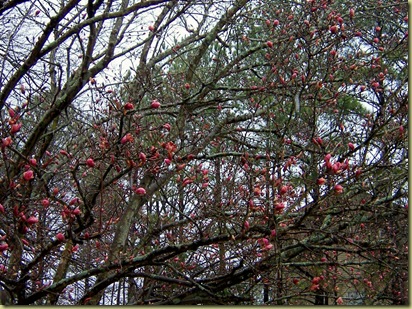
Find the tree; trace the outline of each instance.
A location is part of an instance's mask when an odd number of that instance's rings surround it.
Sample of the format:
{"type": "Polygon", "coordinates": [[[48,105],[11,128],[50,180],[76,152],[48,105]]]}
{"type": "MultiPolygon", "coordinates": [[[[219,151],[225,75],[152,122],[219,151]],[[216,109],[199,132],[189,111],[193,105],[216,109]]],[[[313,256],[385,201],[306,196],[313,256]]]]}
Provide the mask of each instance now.
{"type": "Polygon", "coordinates": [[[337,304],[408,304],[408,243],[406,229],[408,225],[407,82],[407,4],[403,2],[298,1],[294,3],[249,1],[110,1],[81,2],[9,1],[2,4],[0,17],[7,36],[2,37],[1,92],[0,232],[2,302],[14,304],[337,304]]]}

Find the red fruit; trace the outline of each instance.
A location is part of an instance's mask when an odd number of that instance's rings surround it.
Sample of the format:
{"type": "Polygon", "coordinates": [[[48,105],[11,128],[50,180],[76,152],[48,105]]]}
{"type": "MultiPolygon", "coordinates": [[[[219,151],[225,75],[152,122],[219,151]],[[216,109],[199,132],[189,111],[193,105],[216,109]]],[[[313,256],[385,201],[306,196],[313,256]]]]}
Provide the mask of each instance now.
{"type": "Polygon", "coordinates": [[[160,108],[161,105],[157,100],[153,100],[151,103],[151,108],[155,109],[160,108]]]}
{"type": "Polygon", "coordinates": [[[332,34],[336,34],[337,33],[339,29],[337,25],[334,25],[329,28],[329,29],[332,34]]]}
{"type": "Polygon", "coordinates": [[[276,230],[274,229],[272,230],[271,231],[271,237],[275,237],[276,235],[276,230]]]}
{"type": "Polygon", "coordinates": [[[30,225],[37,223],[39,221],[38,218],[37,218],[33,216],[30,217],[25,221],[30,225]]]}
{"type": "Polygon", "coordinates": [[[331,158],[331,154],[329,153],[325,155],[324,160],[326,162],[328,162],[331,158]]]}
{"type": "Polygon", "coordinates": [[[124,107],[125,110],[132,110],[134,107],[135,106],[131,103],[129,102],[125,104],[124,107]]]}
{"type": "Polygon", "coordinates": [[[38,16],[39,15],[41,11],[40,10],[36,10],[35,12],[35,16],[38,16]]]}
{"type": "Polygon", "coordinates": [[[322,257],[321,260],[321,262],[326,262],[327,260],[327,258],[326,257],[322,257]]]}
{"type": "Polygon", "coordinates": [[[314,284],[318,284],[321,280],[321,278],[319,277],[315,277],[312,279],[312,283],[314,284]]]}
{"type": "Polygon", "coordinates": [[[72,212],[73,215],[80,215],[81,212],[79,208],[75,208],[72,212]]]}
{"type": "Polygon", "coordinates": [[[343,187],[340,185],[338,184],[334,186],[334,191],[338,194],[344,193],[343,192],[343,187]]]}
{"type": "Polygon", "coordinates": [[[245,221],[244,226],[246,230],[248,230],[250,226],[250,225],[248,221],[245,221]]]}
{"type": "Polygon", "coordinates": [[[146,190],[144,188],[140,187],[138,188],[137,188],[133,191],[137,194],[140,195],[144,195],[146,194],[146,190]]]}
{"type": "Polygon", "coordinates": [[[326,179],[322,177],[318,179],[317,178],[317,183],[318,185],[322,185],[326,183],[326,179]]]}
{"type": "Polygon", "coordinates": [[[273,42],[271,41],[267,41],[266,44],[269,48],[273,48],[273,42]]]}
{"type": "Polygon", "coordinates": [[[34,179],[34,172],[31,170],[27,170],[27,171],[23,173],[23,176],[24,180],[28,181],[34,179]]]}
{"type": "Polygon", "coordinates": [[[353,151],[355,148],[354,144],[352,143],[348,143],[348,146],[351,151],[353,151]]]}
{"type": "Polygon", "coordinates": [[[190,89],[191,85],[189,83],[185,83],[184,87],[187,89],[190,89]]]}
{"type": "Polygon", "coordinates": [[[29,159],[29,161],[30,165],[35,166],[37,165],[37,160],[34,158],[33,158],[29,159]]]}
{"type": "Polygon", "coordinates": [[[93,168],[95,165],[95,163],[93,159],[92,158],[88,158],[86,161],[86,165],[89,167],[93,168]]]}
{"type": "Polygon", "coordinates": [[[355,12],[353,8],[352,7],[349,11],[349,15],[351,19],[354,17],[355,12]]]}
{"type": "Polygon", "coordinates": [[[0,205],[0,213],[5,213],[5,210],[3,205],[1,203],[0,205]]]}
{"type": "Polygon", "coordinates": [[[376,36],[373,40],[374,43],[379,43],[379,38],[376,38],[376,36]]]}
{"type": "Polygon", "coordinates": [[[169,165],[173,162],[169,159],[167,158],[165,159],[164,160],[164,161],[166,165],[169,165]]]}
{"type": "Polygon", "coordinates": [[[149,31],[153,32],[155,29],[153,25],[151,25],[148,27],[149,31]]]}
{"type": "Polygon", "coordinates": [[[279,23],[279,20],[275,19],[277,20],[274,20],[273,24],[275,27],[279,25],[280,21],[279,23]]]}
{"type": "Polygon", "coordinates": [[[8,248],[8,244],[6,243],[2,243],[4,244],[0,244],[0,252],[6,251],[8,248]]]}
{"type": "Polygon", "coordinates": [[[56,239],[61,242],[65,241],[65,237],[64,234],[60,233],[59,232],[56,236],[56,239]]]}

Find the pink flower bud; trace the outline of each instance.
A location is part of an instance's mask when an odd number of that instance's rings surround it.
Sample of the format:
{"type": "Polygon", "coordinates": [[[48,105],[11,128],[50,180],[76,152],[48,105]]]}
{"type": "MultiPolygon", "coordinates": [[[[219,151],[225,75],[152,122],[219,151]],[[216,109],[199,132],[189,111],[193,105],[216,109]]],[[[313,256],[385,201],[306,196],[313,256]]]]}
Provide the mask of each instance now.
{"type": "Polygon", "coordinates": [[[121,144],[125,144],[129,142],[133,142],[133,140],[134,140],[132,135],[129,133],[127,133],[121,140],[121,144]]]}
{"type": "Polygon", "coordinates": [[[338,184],[334,186],[334,191],[338,194],[344,193],[343,192],[343,187],[340,185],[338,184]]]}
{"type": "Polygon", "coordinates": [[[132,110],[134,107],[132,103],[128,102],[124,105],[124,109],[127,110],[132,110]]]}
{"type": "Polygon", "coordinates": [[[140,195],[144,195],[146,194],[146,190],[144,188],[140,187],[138,188],[137,188],[133,191],[137,194],[140,195]]]}
{"type": "Polygon", "coordinates": [[[2,147],[7,147],[11,145],[12,141],[11,137],[6,137],[8,138],[3,138],[2,141],[2,147]]]}
{"type": "Polygon", "coordinates": [[[60,233],[59,232],[56,236],[56,239],[61,242],[65,241],[65,237],[64,234],[60,233]]]}
{"type": "Polygon", "coordinates": [[[37,223],[39,221],[37,217],[32,216],[30,217],[25,221],[29,224],[30,225],[37,223]]]}
{"type": "Polygon", "coordinates": [[[34,179],[34,172],[31,170],[27,170],[27,171],[23,173],[23,176],[24,180],[29,181],[33,179],[34,179]]]}
{"type": "Polygon", "coordinates": [[[19,132],[22,125],[21,123],[15,123],[17,124],[13,124],[11,127],[11,131],[10,132],[11,134],[15,134],[15,133],[19,132]]]}
{"type": "Polygon", "coordinates": [[[145,154],[142,152],[139,153],[139,159],[143,162],[141,163],[145,163],[147,159],[145,154]]]}
{"type": "Polygon", "coordinates": [[[163,129],[164,128],[168,131],[172,130],[171,129],[171,125],[168,123],[167,123],[163,125],[163,129]]]}
{"type": "Polygon", "coordinates": [[[88,158],[86,161],[86,165],[89,167],[93,168],[95,165],[95,163],[93,159],[92,158],[88,158]]]}
{"type": "Polygon", "coordinates": [[[286,186],[282,186],[280,190],[280,194],[282,195],[286,193],[287,193],[288,189],[288,187],[286,186]]]}
{"type": "Polygon", "coordinates": [[[278,212],[282,211],[285,207],[284,203],[279,202],[281,203],[276,203],[275,207],[275,211],[278,212]]]}
{"type": "Polygon", "coordinates": [[[161,105],[160,102],[156,101],[158,100],[153,100],[151,103],[151,108],[156,109],[160,108],[161,105]]]}

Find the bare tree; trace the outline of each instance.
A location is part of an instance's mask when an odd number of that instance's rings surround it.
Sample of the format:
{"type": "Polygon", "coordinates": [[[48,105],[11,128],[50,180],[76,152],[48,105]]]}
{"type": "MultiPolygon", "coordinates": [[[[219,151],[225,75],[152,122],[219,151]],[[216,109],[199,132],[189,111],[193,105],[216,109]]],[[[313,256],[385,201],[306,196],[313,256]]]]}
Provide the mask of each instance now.
{"type": "Polygon", "coordinates": [[[1,131],[0,192],[0,279],[3,303],[24,305],[31,304],[306,304],[407,304],[407,235],[403,228],[407,223],[407,3],[397,2],[300,1],[288,3],[276,1],[108,1],[9,1],[1,4],[0,17],[4,32],[1,38],[0,91],[1,131]]]}

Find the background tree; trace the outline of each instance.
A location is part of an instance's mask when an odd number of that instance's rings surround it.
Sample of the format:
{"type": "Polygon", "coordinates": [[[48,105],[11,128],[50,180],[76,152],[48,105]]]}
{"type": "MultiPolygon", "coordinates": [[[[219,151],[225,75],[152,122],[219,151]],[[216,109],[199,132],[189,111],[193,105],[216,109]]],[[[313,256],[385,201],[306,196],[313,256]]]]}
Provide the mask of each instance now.
{"type": "Polygon", "coordinates": [[[108,1],[83,2],[9,1],[2,4],[0,18],[3,25],[0,106],[1,115],[0,210],[0,279],[3,303],[26,304],[402,304],[408,303],[407,176],[408,167],[407,2],[300,1],[288,3],[273,1],[108,1]]]}

